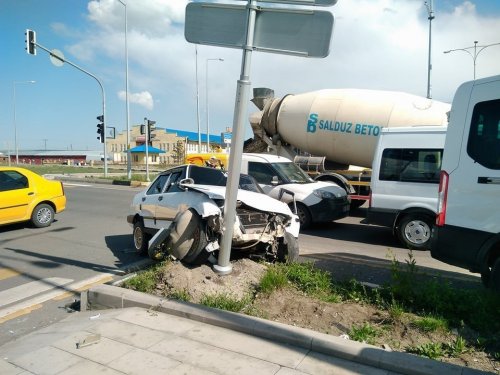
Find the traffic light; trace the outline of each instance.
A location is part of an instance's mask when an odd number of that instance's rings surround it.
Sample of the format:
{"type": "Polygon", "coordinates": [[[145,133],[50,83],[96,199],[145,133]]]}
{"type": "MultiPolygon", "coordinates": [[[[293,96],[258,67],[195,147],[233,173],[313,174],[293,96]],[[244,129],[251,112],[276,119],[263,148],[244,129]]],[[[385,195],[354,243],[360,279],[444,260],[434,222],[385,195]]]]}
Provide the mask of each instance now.
{"type": "Polygon", "coordinates": [[[147,124],[148,140],[149,143],[152,144],[152,136],[154,137],[155,135],[150,132],[155,129],[155,127],[156,121],[151,120],[147,120],[147,124]]]}
{"type": "Polygon", "coordinates": [[[28,29],[27,29],[25,33],[26,41],[25,39],[26,44],[26,48],[27,53],[32,55],[36,55],[36,32],[32,30],[28,29]]]}
{"type": "Polygon", "coordinates": [[[104,117],[105,116],[101,115],[96,117],[99,122],[97,125],[97,134],[100,135],[96,138],[99,139],[101,143],[103,143],[105,142],[104,123],[104,117]]]}

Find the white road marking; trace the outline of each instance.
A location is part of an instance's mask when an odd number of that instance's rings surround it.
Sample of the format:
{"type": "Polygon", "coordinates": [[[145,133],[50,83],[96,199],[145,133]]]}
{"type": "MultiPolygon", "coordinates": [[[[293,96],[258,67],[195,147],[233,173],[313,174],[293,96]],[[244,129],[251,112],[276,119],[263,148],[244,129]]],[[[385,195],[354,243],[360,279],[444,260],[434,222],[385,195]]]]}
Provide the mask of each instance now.
{"type": "Polygon", "coordinates": [[[35,295],[67,284],[73,281],[73,279],[60,278],[56,277],[50,278],[45,278],[41,280],[30,282],[8,289],[4,291],[0,292],[0,307],[8,305],[12,303],[35,295]]]}

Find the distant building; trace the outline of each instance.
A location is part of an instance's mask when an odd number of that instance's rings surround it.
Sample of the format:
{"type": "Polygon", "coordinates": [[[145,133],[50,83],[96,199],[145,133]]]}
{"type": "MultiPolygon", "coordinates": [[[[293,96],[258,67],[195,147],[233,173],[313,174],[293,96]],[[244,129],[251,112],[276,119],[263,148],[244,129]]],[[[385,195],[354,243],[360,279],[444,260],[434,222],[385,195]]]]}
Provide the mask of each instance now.
{"type": "MultiPolygon", "coordinates": [[[[160,151],[155,151],[149,154],[149,163],[154,164],[164,164],[166,165],[179,163],[176,147],[179,141],[183,144],[183,149],[186,154],[194,153],[198,153],[198,133],[194,132],[174,129],[162,128],[158,127],[152,131],[153,136],[150,142],[150,147],[160,151]]],[[[130,132],[130,143],[133,165],[141,164],[145,164],[145,148],[137,148],[145,145],[145,135],[141,133],[141,125],[136,125],[131,127],[130,132]]],[[[127,148],[126,139],[126,131],[118,133],[115,139],[107,139],[107,149],[109,154],[109,158],[116,164],[126,164],[126,152],[127,148]]],[[[210,151],[216,150],[224,152],[227,145],[223,143],[222,135],[210,135],[210,151]]],[[[201,152],[207,152],[207,138],[206,134],[201,134],[201,152]]]]}
{"type": "MultiPolygon", "coordinates": [[[[49,151],[33,150],[18,150],[18,159],[20,164],[28,164],[39,165],[54,164],[77,165],[93,164],[95,162],[101,162],[103,159],[103,151],[75,150],[53,150],[49,151]]],[[[12,152],[9,154],[11,163],[16,163],[16,155],[12,152]]],[[[1,154],[0,159],[7,163],[9,158],[9,157],[1,154]]]]}

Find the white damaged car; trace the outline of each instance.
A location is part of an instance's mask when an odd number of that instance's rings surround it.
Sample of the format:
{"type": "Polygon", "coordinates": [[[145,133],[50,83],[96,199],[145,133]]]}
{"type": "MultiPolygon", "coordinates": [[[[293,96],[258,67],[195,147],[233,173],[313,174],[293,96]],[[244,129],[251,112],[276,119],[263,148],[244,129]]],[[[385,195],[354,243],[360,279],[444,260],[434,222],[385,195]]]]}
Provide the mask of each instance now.
{"type": "MultiPolygon", "coordinates": [[[[168,254],[188,264],[201,264],[208,260],[211,253],[218,251],[224,228],[223,216],[225,197],[226,175],[221,170],[193,165],[184,165],[161,172],[145,191],[139,193],[134,196],[127,222],[133,226],[133,240],[136,251],[140,253],[148,253],[152,259],[161,259],[168,254]]],[[[298,218],[286,204],[264,194],[258,185],[250,176],[241,175],[237,198],[237,215],[233,230],[232,253],[237,252],[241,255],[266,259],[272,261],[292,262],[297,260],[299,255],[298,240],[300,223],[298,218]]]]}

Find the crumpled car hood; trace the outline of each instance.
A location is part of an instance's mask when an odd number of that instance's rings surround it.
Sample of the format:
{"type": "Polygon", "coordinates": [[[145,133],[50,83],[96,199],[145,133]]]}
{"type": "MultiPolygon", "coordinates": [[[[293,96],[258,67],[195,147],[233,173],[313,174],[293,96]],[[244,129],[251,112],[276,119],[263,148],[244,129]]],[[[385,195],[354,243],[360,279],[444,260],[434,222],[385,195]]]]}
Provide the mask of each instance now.
{"type": "MultiPolygon", "coordinates": [[[[284,203],[268,196],[264,194],[238,189],[237,199],[246,205],[261,211],[280,213],[289,217],[293,217],[293,214],[288,206],[284,203]]],[[[182,186],[204,193],[211,199],[225,199],[226,187],[222,186],[188,184],[182,186]]]]}

